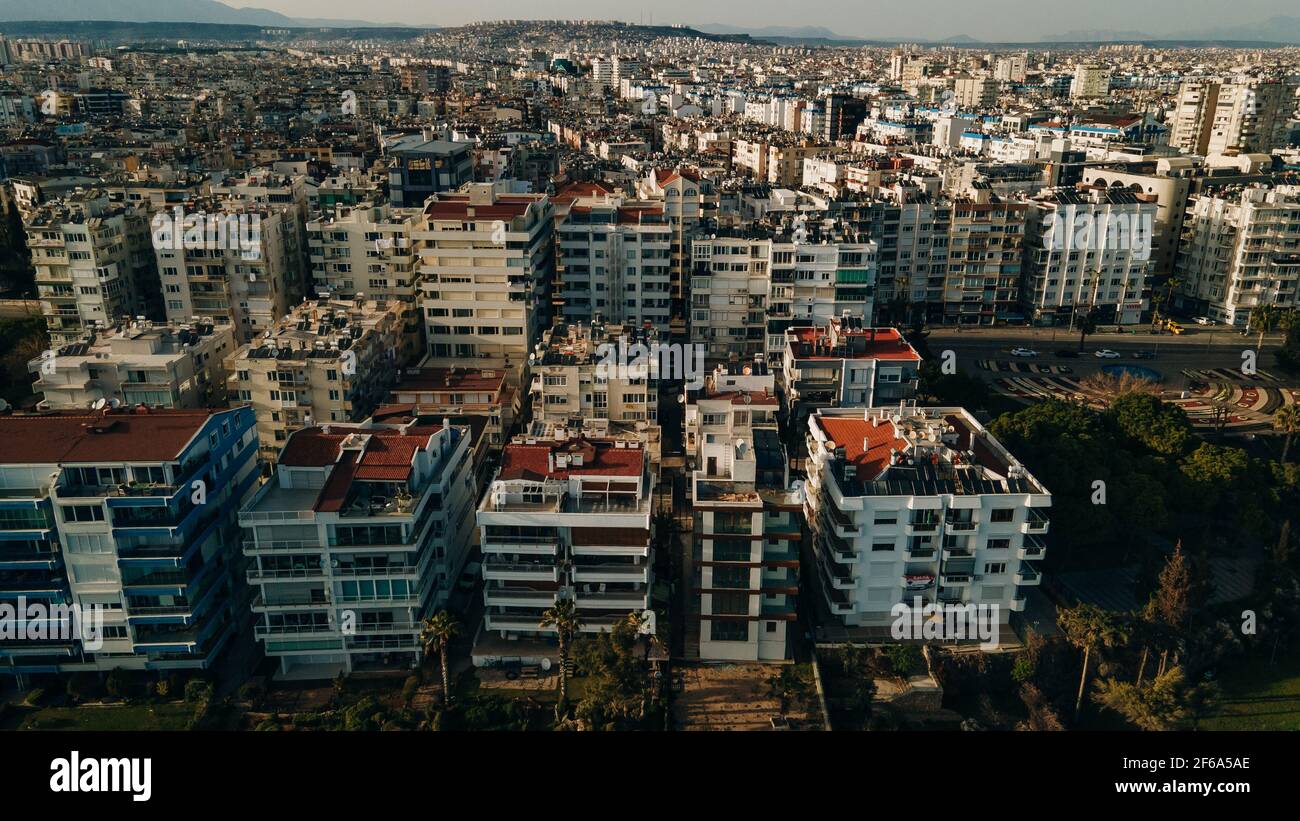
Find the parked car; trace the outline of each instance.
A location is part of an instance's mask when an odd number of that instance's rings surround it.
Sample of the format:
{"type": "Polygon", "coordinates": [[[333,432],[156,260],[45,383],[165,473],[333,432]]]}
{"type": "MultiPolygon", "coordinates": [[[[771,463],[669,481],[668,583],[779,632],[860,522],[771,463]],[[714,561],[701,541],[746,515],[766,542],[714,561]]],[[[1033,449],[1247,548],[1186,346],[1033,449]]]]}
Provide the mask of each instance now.
{"type": "Polygon", "coordinates": [[[1055,350],[1055,355],[1059,358],[1077,358],[1079,355],[1077,351],[1069,348],[1063,348],[1055,350]]]}
{"type": "Polygon", "coordinates": [[[463,590],[473,590],[475,587],[481,572],[481,564],[477,562],[472,562],[467,564],[458,582],[458,587],[463,590]]]}
{"type": "Polygon", "coordinates": [[[1031,349],[1018,347],[1010,350],[1011,356],[1030,358],[1038,356],[1037,352],[1031,349]]]}
{"type": "Polygon", "coordinates": [[[1117,359],[1121,357],[1121,354],[1113,350],[1107,349],[1100,349],[1094,352],[1095,357],[1105,359],[1117,359]]]}
{"type": "Polygon", "coordinates": [[[1216,324],[1214,320],[1208,317],[1203,316],[1199,316],[1194,318],[1194,322],[1199,325],[1206,326],[1211,326],[1216,324]]]}

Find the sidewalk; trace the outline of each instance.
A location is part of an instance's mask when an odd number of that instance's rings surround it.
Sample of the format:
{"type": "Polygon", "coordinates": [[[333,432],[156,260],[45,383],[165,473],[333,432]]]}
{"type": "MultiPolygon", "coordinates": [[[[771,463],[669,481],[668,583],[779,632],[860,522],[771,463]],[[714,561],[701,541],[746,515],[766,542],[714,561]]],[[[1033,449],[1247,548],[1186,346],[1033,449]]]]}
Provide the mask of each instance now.
{"type": "MultiPolygon", "coordinates": [[[[1223,326],[1206,327],[1198,326],[1188,327],[1183,335],[1150,331],[1147,326],[1129,326],[1143,331],[1126,330],[1117,334],[1115,326],[1108,326],[1089,336],[1087,340],[1112,339],[1118,341],[1146,342],[1153,341],[1175,345],[1206,345],[1240,347],[1247,344],[1252,348],[1260,341],[1257,334],[1241,335],[1239,331],[1223,326]]],[[[957,326],[926,326],[929,339],[953,339],[968,338],[975,340],[985,337],[995,339],[1055,340],[1061,342],[1078,340],[1079,332],[1066,327],[1045,327],[1003,326],[968,328],[957,326]]],[[[1266,335],[1263,340],[1266,347],[1280,346],[1284,338],[1281,334],[1266,335]]]]}

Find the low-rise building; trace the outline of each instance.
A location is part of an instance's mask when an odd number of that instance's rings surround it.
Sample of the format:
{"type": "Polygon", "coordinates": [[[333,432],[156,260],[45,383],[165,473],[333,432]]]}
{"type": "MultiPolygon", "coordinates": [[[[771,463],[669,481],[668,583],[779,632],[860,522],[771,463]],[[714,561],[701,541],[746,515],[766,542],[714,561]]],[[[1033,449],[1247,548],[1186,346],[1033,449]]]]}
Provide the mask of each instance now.
{"type": "Polygon", "coordinates": [[[790,420],[802,429],[802,420],[814,409],[828,407],[869,407],[889,404],[913,398],[918,385],[921,357],[897,329],[866,327],[860,318],[847,315],[832,319],[824,326],[793,327],[786,332],[787,346],[783,365],[786,411],[790,420]]]}

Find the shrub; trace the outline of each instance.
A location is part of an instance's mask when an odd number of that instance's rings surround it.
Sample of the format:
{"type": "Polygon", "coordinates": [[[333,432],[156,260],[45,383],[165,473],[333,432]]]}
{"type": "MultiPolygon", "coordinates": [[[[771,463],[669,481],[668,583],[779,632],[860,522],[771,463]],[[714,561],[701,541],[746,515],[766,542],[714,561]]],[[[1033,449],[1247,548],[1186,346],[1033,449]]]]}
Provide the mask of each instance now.
{"type": "Polygon", "coordinates": [[[413,700],[417,692],[420,685],[419,678],[415,675],[411,675],[405,680],[402,690],[402,695],[403,701],[409,705],[413,700]]]}
{"type": "Polygon", "coordinates": [[[108,674],[105,680],[105,691],[111,696],[115,698],[121,698],[127,695],[129,687],[129,678],[127,672],[121,668],[114,668],[108,674]]]}
{"type": "Polygon", "coordinates": [[[99,682],[93,674],[83,672],[74,674],[68,678],[65,690],[67,696],[75,702],[89,700],[100,692],[99,682]]]}
{"type": "Polygon", "coordinates": [[[210,701],[213,695],[213,687],[209,682],[196,678],[187,683],[184,690],[184,697],[186,702],[193,704],[205,704],[210,701]]]}
{"type": "Polygon", "coordinates": [[[24,704],[32,707],[39,706],[45,701],[46,692],[44,688],[37,687],[30,690],[24,698],[24,704]]]}
{"type": "Polygon", "coordinates": [[[164,679],[155,683],[154,688],[157,695],[161,698],[167,698],[170,692],[171,692],[169,682],[164,679]]]}
{"type": "Polygon", "coordinates": [[[239,697],[241,701],[252,702],[260,698],[264,692],[264,688],[262,682],[258,680],[251,680],[242,685],[238,692],[239,697]]]}
{"type": "Polygon", "coordinates": [[[276,721],[274,719],[268,718],[259,723],[255,728],[256,731],[277,731],[281,730],[281,725],[276,721]]]}

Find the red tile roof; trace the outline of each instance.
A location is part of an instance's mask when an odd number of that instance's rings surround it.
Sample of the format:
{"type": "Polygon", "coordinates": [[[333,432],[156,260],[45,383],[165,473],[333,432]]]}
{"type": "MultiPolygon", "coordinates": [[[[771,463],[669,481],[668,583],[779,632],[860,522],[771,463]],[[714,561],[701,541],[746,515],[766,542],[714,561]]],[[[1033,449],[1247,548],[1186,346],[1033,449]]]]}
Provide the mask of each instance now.
{"type": "MultiPolygon", "coordinates": [[[[895,328],[877,328],[875,339],[871,339],[869,329],[849,332],[849,336],[866,336],[866,348],[860,352],[854,352],[846,356],[822,353],[812,355],[793,353],[794,358],[801,360],[832,359],[871,359],[913,361],[919,362],[921,357],[895,328]]],[[[827,329],[820,327],[795,327],[788,330],[789,334],[794,336],[799,342],[812,343],[825,339],[828,334],[827,329]]]]}
{"type": "Polygon", "coordinates": [[[486,371],[493,375],[485,376],[482,370],[472,370],[444,368],[422,368],[416,373],[404,372],[389,393],[406,391],[439,392],[472,392],[499,391],[505,381],[504,370],[486,371]]]}
{"type": "Polygon", "coordinates": [[[545,478],[566,479],[571,476],[612,476],[639,477],[644,466],[644,448],[617,448],[611,440],[591,440],[583,439],[564,442],[550,442],[533,445],[523,444],[507,444],[503,450],[500,476],[502,480],[521,479],[541,480],[545,478]],[[570,465],[563,469],[553,469],[549,457],[553,453],[559,455],[582,455],[583,463],[579,466],[570,465]]]}
{"type": "Polygon", "coordinates": [[[859,476],[864,479],[876,479],[888,466],[891,452],[906,450],[907,441],[896,436],[893,425],[887,421],[877,425],[860,418],[820,417],[816,420],[828,438],[844,449],[846,461],[859,467],[859,476]]]}
{"type": "Polygon", "coordinates": [[[51,414],[0,416],[0,464],[38,464],[136,462],[164,462],[177,459],[214,412],[205,410],[151,410],[122,409],[105,413],[94,413],[75,411],[51,414]]]}

